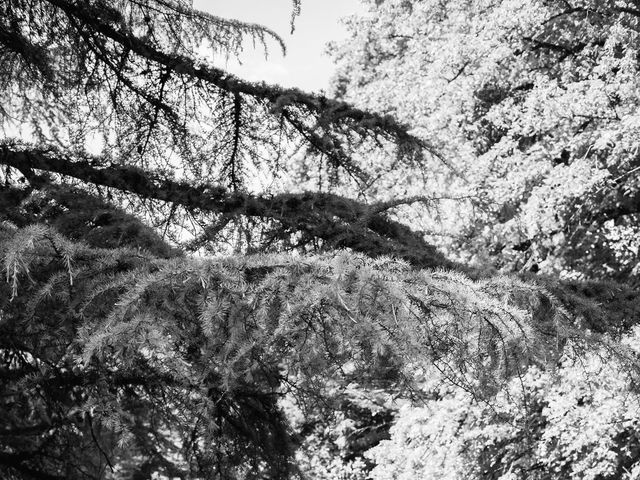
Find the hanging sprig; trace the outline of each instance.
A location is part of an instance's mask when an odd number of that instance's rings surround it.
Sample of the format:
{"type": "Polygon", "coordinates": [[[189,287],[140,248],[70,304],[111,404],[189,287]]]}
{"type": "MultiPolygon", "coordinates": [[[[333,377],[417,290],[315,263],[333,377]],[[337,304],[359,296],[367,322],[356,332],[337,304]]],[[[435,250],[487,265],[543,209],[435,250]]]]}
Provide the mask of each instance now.
{"type": "Polygon", "coordinates": [[[296,18],[300,15],[301,11],[301,0],[292,0],[292,10],[290,22],[291,32],[291,34],[293,34],[295,30],[295,22],[296,18]]]}

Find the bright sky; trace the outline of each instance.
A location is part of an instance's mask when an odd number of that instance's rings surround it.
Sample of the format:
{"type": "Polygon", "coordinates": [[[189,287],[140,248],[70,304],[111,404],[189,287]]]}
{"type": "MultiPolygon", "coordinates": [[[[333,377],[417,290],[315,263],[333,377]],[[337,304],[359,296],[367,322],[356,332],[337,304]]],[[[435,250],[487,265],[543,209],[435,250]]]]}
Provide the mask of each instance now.
{"type": "Polygon", "coordinates": [[[364,8],[358,0],[302,0],[301,15],[296,19],[294,35],[290,35],[291,0],[194,0],[194,7],[222,17],[233,18],[243,21],[265,25],[277,33],[284,39],[288,51],[286,57],[282,56],[279,46],[275,43],[271,45],[268,59],[265,60],[263,50],[251,51],[252,45],[247,45],[246,50],[241,57],[242,65],[230,59],[225,69],[251,81],[262,81],[300,88],[309,91],[327,90],[334,66],[330,58],[325,52],[327,42],[346,38],[346,30],[340,22],[341,18],[357,12],[363,12],[364,8]]]}

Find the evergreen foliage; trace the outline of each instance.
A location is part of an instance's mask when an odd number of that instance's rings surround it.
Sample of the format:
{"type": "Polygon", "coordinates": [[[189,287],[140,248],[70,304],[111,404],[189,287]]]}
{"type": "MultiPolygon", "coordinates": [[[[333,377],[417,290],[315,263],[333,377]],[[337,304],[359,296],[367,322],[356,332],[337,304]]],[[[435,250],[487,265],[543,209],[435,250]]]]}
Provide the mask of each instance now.
{"type": "MultiPolygon", "coordinates": [[[[239,54],[244,40],[284,47],[282,40],[268,29],[196,11],[187,0],[0,0],[0,128],[0,255],[5,281],[0,283],[0,476],[9,479],[108,479],[199,478],[230,479],[341,478],[635,478],[638,473],[637,367],[639,299],[628,275],[599,275],[595,257],[584,278],[563,279],[452,261],[408,224],[410,206],[427,207],[456,196],[468,169],[467,158],[449,160],[441,131],[409,132],[416,117],[387,107],[409,124],[334,99],[236,78],[216,66],[218,56],[239,54]]],[[[353,84],[378,86],[375,67],[403,58],[404,49],[369,53],[363,70],[374,66],[374,75],[341,79],[342,94],[357,97],[353,84]]],[[[387,13],[420,11],[419,2],[372,2],[380,14],[370,20],[393,24],[387,13]]],[[[478,205],[478,190],[463,191],[462,206],[478,205]]],[[[462,2],[453,10],[466,19],[478,2],[462,2]]],[[[292,1],[292,29],[302,4],[292,1]]],[[[489,215],[470,225],[494,226],[489,215]]],[[[451,139],[473,133],[463,124],[451,139]]],[[[470,141],[484,142],[489,134],[483,130],[470,141]]],[[[486,188],[495,179],[488,174],[479,181],[486,188]]],[[[452,14],[450,26],[465,27],[452,14]]],[[[370,48],[378,46],[369,27],[370,48]]]]}
{"type": "Polygon", "coordinates": [[[545,289],[507,277],[475,282],[457,274],[410,269],[408,265],[383,258],[374,260],[345,253],[316,257],[266,256],[231,257],[209,260],[180,257],[165,260],[126,245],[116,248],[98,248],[66,239],[50,227],[32,225],[21,229],[3,227],[2,242],[7,282],[3,284],[2,323],[3,380],[2,415],[8,425],[3,432],[4,466],[11,472],[37,472],[59,478],[144,475],[145,469],[170,477],[277,478],[295,472],[291,459],[292,440],[279,400],[287,396],[301,409],[331,408],[341,390],[358,383],[363,388],[414,389],[428,368],[435,367],[449,384],[456,385],[480,399],[486,399],[533,364],[543,368],[558,361],[567,340],[583,346],[609,342],[597,335],[588,338],[572,325],[576,322],[545,289]],[[42,432],[36,441],[29,441],[34,432],[42,432]]]}

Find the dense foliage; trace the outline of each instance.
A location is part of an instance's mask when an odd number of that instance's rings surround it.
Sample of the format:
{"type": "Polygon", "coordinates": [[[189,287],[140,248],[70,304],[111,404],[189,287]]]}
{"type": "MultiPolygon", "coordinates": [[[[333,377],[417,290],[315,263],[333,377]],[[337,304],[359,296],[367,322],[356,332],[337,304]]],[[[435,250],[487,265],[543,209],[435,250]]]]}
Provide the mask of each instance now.
{"type": "MultiPolygon", "coordinates": [[[[5,281],[0,284],[0,476],[7,479],[298,478],[355,479],[474,478],[638,478],[638,324],[640,301],[634,288],[636,258],[624,248],[633,246],[634,211],[625,210],[618,224],[605,226],[614,205],[634,206],[633,173],[633,9],[613,2],[574,6],[562,28],[553,25],[561,3],[388,1],[370,3],[372,16],[353,20],[354,40],[342,49],[338,93],[360,105],[236,78],[216,66],[219,56],[239,54],[247,38],[267,49],[285,44],[270,30],[196,11],[187,0],[0,0],[0,165],[0,254],[5,281]],[[596,77],[621,84],[616,121],[595,116],[596,77]],[[568,103],[595,117],[575,131],[576,116],[564,123],[557,119],[568,103]],[[439,243],[457,262],[432,245],[437,210],[449,212],[439,243]],[[550,273],[572,273],[572,279],[518,272],[525,261],[550,273]],[[576,51],[559,59],[551,45],[554,33],[576,51]],[[554,248],[547,246],[548,217],[555,214],[554,248]],[[528,40],[529,30],[549,23],[548,30],[528,40]],[[515,228],[528,218],[532,222],[526,234],[515,228]],[[549,110],[542,118],[533,114],[534,104],[549,110]],[[583,105],[576,100],[588,93],[595,98],[583,105]]],[[[294,0],[292,21],[302,7],[294,0]]]]}
{"type": "MultiPolygon", "coordinates": [[[[335,93],[359,106],[391,114],[413,127],[412,133],[431,140],[455,168],[432,164],[431,177],[407,177],[405,171],[393,179],[395,192],[429,192],[442,199],[439,206],[428,204],[420,211],[398,211],[399,217],[422,222],[434,241],[456,257],[507,271],[531,271],[578,279],[614,279],[635,286],[638,280],[638,112],[640,6],[635,1],[472,1],[388,0],[367,2],[369,13],[348,20],[352,38],[332,48],[340,69],[334,81],[335,93]]],[[[365,454],[376,461],[372,479],[405,478],[589,478],[638,478],[638,384],[612,356],[610,349],[590,348],[584,353],[564,347],[561,361],[553,370],[530,369],[487,404],[478,403],[458,389],[446,390],[416,409],[406,405],[392,428],[391,438],[365,454]]],[[[616,348],[637,348],[636,330],[615,337],[616,348]]],[[[638,316],[626,311],[632,325],[638,316]]]]}
{"type": "Polygon", "coordinates": [[[353,38],[334,48],[341,70],[335,81],[335,90],[344,98],[366,108],[392,114],[414,127],[413,133],[430,139],[456,166],[461,175],[433,174],[439,183],[403,184],[410,189],[426,189],[442,194],[442,178],[447,179],[449,196],[464,197],[468,202],[444,206],[462,216],[462,221],[442,223],[439,241],[457,255],[509,269],[531,269],[581,278],[637,279],[638,270],[638,113],[640,9],[637,2],[620,0],[532,1],[509,0],[487,1],[384,0],[366,2],[371,13],[348,21],[353,38]]]}
{"type": "Polygon", "coordinates": [[[321,257],[253,257],[206,260],[178,257],[163,259],[127,246],[106,249],[68,241],[51,228],[36,226],[3,230],[3,253],[8,280],[4,287],[2,336],[6,364],[1,417],[11,426],[3,431],[4,461],[19,472],[40,471],[99,477],[110,466],[116,476],[147,469],[171,476],[205,475],[276,477],[288,472],[290,443],[277,399],[285,394],[300,408],[319,409],[319,401],[336,402],[342,386],[358,383],[394,387],[412,381],[420,366],[433,362],[449,380],[481,394],[499,388],[499,383],[530,362],[544,362],[547,355],[557,355],[557,339],[570,335],[564,314],[543,290],[502,278],[476,284],[453,274],[411,270],[407,265],[386,260],[374,261],[345,254],[321,257]],[[542,299],[528,312],[509,305],[509,297],[518,295],[542,299]],[[42,432],[36,442],[26,440],[25,435],[42,432]]]}

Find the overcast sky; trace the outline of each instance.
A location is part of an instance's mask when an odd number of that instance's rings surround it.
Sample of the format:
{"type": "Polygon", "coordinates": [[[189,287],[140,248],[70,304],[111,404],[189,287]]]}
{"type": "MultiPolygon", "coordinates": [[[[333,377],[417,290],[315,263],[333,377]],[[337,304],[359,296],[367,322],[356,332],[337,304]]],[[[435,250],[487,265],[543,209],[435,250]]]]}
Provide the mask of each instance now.
{"type": "MultiPolygon", "coordinates": [[[[310,91],[326,90],[334,68],[332,61],[325,53],[327,42],[346,37],[346,30],[339,22],[340,18],[364,10],[358,0],[303,0],[301,14],[296,20],[296,28],[294,34],[290,34],[290,19],[292,8],[292,0],[194,0],[194,7],[216,15],[264,25],[272,29],[282,37],[287,45],[288,53],[284,58],[276,44],[271,45],[269,58],[265,60],[263,51],[255,52],[247,51],[241,58],[243,65],[238,65],[236,61],[231,61],[226,65],[227,69],[247,79],[254,81],[262,80],[267,82],[297,87],[310,91]]],[[[251,44],[246,47],[251,50],[251,44]]]]}

